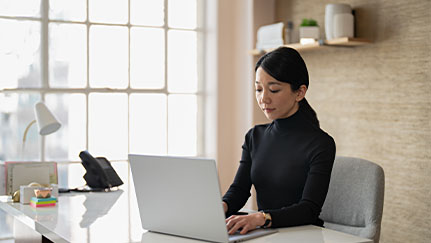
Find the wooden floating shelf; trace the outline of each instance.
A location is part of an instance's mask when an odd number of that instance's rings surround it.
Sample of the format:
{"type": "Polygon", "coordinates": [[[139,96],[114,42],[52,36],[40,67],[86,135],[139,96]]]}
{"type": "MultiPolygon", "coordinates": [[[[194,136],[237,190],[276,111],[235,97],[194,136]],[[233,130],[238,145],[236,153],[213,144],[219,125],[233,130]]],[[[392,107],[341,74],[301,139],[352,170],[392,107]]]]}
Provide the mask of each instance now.
{"type": "MultiPolygon", "coordinates": [[[[320,47],[325,46],[332,46],[351,47],[365,45],[371,43],[371,41],[366,39],[359,38],[341,37],[343,38],[338,38],[330,40],[319,40],[313,43],[309,44],[304,44],[296,43],[283,45],[283,46],[288,47],[295,49],[299,51],[322,48],[320,47]]],[[[267,49],[261,50],[255,49],[248,52],[252,55],[261,55],[276,49],[277,48],[270,48],[272,49],[267,49]]]]}
{"type": "Polygon", "coordinates": [[[343,38],[338,38],[330,40],[326,40],[324,41],[324,45],[333,46],[358,46],[368,44],[372,43],[371,42],[371,41],[366,39],[360,38],[355,38],[345,37],[341,37],[343,38]]]}

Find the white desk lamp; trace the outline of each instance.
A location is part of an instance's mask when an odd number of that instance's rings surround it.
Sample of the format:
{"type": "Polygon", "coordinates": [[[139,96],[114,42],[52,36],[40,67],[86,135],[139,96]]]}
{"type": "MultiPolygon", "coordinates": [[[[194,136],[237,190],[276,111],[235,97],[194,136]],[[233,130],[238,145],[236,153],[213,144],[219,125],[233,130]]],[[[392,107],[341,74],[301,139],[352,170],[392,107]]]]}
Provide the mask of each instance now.
{"type": "Polygon", "coordinates": [[[23,151],[24,149],[27,134],[29,129],[33,124],[37,122],[39,133],[39,134],[43,136],[56,132],[61,126],[61,124],[51,112],[46,105],[42,102],[39,102],[35,104],[34,110],[36,119],[31,122],[30,123],[26,128],[23,137],[23,151]]]}

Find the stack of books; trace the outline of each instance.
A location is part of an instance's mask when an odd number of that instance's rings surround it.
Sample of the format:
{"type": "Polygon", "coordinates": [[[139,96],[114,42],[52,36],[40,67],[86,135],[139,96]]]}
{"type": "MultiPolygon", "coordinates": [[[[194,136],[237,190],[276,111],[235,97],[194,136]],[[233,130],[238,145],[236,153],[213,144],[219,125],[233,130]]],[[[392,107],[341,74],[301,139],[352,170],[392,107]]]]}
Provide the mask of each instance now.
{"type": "Polygon", "coordinates": [[[55,206],[56,204],[57,199],[55,197],[43,198],[32,197],[30,201],[30,205],[33,207],[37,208],[38,207],[44,207],[55,206]]]}

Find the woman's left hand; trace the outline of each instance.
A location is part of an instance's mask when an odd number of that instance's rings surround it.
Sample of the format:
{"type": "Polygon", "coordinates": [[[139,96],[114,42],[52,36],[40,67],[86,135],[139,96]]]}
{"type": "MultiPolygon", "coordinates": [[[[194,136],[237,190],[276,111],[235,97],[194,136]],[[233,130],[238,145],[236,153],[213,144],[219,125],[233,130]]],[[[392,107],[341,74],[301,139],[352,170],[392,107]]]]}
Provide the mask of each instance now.
{"type": "Polygon", "coordinates": [[[261,226],[266,222],[262,213],[252,213],[254,214],[244,215],[233,215],[226,219],[226,224],[228,232],[231,235],[241,228],[240,234],[246,234],[248,231],[253,230],[260,226],[261,226]]]}

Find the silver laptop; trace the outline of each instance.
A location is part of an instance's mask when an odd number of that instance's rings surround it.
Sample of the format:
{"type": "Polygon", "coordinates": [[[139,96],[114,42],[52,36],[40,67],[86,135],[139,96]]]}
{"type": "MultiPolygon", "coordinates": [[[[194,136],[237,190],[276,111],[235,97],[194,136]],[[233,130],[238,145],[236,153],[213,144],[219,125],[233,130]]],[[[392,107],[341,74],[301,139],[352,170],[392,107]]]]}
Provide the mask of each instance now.
{"type": "Polygon", "coordinates": [[[226,228],[224,211],[222,205],[216,165],[214,160],[208,159],[177,157],[136,155],[130,154],[129,158],[141,220],[143,228],[150,231],[197,239],[216,242],[237,242],[276,232],[276,229],[256,229],[244,235],[237,234],[229,236],[226,228]]]}

